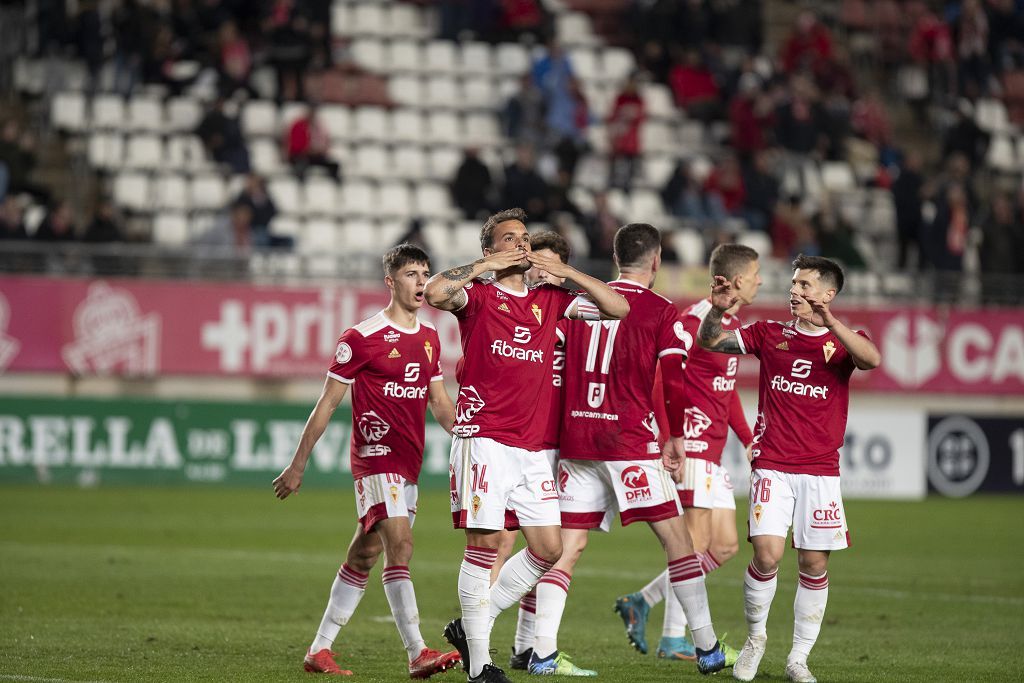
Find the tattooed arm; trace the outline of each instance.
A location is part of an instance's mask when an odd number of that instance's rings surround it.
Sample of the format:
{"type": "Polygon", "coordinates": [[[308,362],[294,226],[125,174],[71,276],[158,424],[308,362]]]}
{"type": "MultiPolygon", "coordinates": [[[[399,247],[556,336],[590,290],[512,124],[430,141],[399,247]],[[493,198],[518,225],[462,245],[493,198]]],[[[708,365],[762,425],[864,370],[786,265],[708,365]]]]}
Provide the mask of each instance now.
{"type": "Polygon", "coordinates": [[[471,264],[455,267],[434,275],[427,281],[424,292],[425,299],[430,305],[442,310],[455,311],[466,305],[467,297],[464,287],[475,278],[491,269],[482,257],[471,264]]]}
{"type": "Polygon", "coordinates": [[[712,351],[724,353],[739,354],[743,353],[735,333],[723,331],[721,323],[723,314],[737,302],[738,298],[732,290],[731,282],[720,276],[716,276],[712,285],[711,302],[711,308],[702,322],[698,330],[698,342],[701,347],[712,351]]]}

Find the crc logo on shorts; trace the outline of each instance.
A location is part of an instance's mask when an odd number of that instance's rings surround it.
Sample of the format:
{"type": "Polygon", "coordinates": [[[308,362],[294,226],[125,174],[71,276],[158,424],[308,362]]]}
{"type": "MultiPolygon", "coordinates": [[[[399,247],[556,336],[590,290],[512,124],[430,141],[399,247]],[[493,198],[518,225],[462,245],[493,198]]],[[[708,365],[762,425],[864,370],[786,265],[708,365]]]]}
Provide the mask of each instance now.
{"type": "Polygon", "coordinates": [[[456,407],[456,415],[457,421],[461,423],[470,421],[485,405],[485,403],[474,386],[470,385],[461,388],[458,397],[456,407]]]}
{"type": "Polygon", "coordinates": [[[557,500],[558,496],[558,491],[555,479],[546,480],[541,483],[541,487],[542,500],[557,500]]]}
{"type": "Polygon", "coordinates": [[[352,351],[350,346],[344,342],[340,342],[336,350],[335,358],[338,363],[343,365],[352,359],[352,351]]]}
{"type": "Polygon", "coordinates": [[[643,468],[637,465],[633,465],[626,468],[621,472],[620,477],[622,482],[626,488],[625,495],[627,501],[632,503],[645,501],[651,499],[652,495],[647,475],[643,468]]]}
{"type": "Polygon", "coordinates": [[[367,411],[358,418],[357,425],[359,430],[365,441],[370,442],[374,442],[378,441],[386,435],[391,427],[373,411],[367,411]]]}
{"type": "Polygon", "coordinates": [[[837,503],[833,500],[828,507],[820,509],[816,509],[812,511],[812,517],[811,528],[820,529],[840,529],[842,525],[841,511],[837,503]]]}

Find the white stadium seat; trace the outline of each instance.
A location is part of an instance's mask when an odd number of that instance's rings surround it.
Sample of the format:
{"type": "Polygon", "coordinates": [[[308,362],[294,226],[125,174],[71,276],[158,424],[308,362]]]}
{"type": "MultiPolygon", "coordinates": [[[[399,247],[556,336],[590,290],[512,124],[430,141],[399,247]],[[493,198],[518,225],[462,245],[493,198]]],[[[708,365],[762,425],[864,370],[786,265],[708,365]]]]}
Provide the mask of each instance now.
{"type": "Polygon", "coordinates": [[[384,72],[387,67],[387,58],[385,52],[383,43],[379,40],[371,38],[361,38],[353,41],[350,47],[350,53],[353,59],[360,65],[368,70],[380,73],[384,72]]]}
{"type": "Polygon", "coordinates": [[[351,110],[347,107],[338,105],[323,105],[318,110],[318,118],[325,129],[329,137],[333,139],[349,139],[351,136],[352,118],[351,110]]]}
{"type": "Polygon", "coordinates": [[[311,177],[304,182],[304,200],[303,207],[306,215],[318,215],[334,217],[338,212],[338,191],[336,183],[331,179],[320,177],[311,177]]]}
{"type": "Polygon", "coordinates": [[[423,70],[423,52],[419,44],[412,40],[399,39],[391,42],[387,48],[386,53],[387,65],[389,72],[394,74],[411,73],[417,73],[423,70]]]}
{"type": "Polygon", "coordinates": [[[644,222],[659,226],[665,222],[665,213],[661,197],[657,192],[650,190],[633,189],[630,196],[628,217],[631,221],[644,222]]]}
{"type": "Polygon", "coordinates": [[[375,213],[380,216],[401,217],[408,217],[412,215],[413,208],[412,195],[408,186],[405,182],[397,181],[389,181],[381,184],[379,188],[378,201],[375,213]]]}
{"type": "Polygon", "coordinates": [[[165,148],[165,168],[180,170],[208,170],[214,165],[207,157],[207,153],[200,139],[193,135],[179,135],[168,138],[165,148]]]}
{"type": "Polygon", "coordinates": [[[556,16],[556,29],[559,41],[567,46],[593,45],[598,42],[594,35],[589,17],[584,12],[566,12],[556,16]]]}
{"type": "Polygon", "coordinates": [[[108,169],[119,167],[122,162],[124,147],[124,141],[122,135],[110,133],[93,133],[88,140],[87,155],[91,166],[100,169],[108,169]]]}
{"type": "Polygon", "coordinates": [[[349,180],[341,185],[341,210],[344,216],[367,216],[374,215],[377,201],[377,194],[375,188],[368,182],[356,180],[349,180]]]}
{"type": "Polygon", "coordinates": [[[363,106],[355,109],[354,118],[354,138],[363,141],[386,141],[388,136],[386,111],[381,106],[363,106]]]}
{"type": "Polygon", "coordinates": [[[154,201],[157,209],[186,212],[190,209],[188,183],[183,175],[175,173],[164,173],[153,178],[153,186],[154,201]]]}
{"type": "Polygon", "coordinates": [[[136,96],[128,100],[127,115],[127,123],[129,128],[135,131],[160,132],[164,131],[163,108],[160,100],[152,97],[136,96]]]}
{"type": "Polygon", "coordinates": [[[334,220],[321,218],[307,221],[304,227],[301,240],[298,246],[301,253],[316,254],[322,253],[331,254],[338,252],[339,242],[339,232],[337,224],[334,220]]]}
{"type": "Polygon", "coordinates": [[[162,140],[157,136],[144,134],[132,136],[128,139],[124,163],[128,168],[137,169],[158,169],[165,163],[162,140]]]}
{"type": "Polygon", "coordinates": [[[107,94],[94,96],[92,103],[91,124],[94,129],[108,129],[123,130],[125,126],[124,100],[120,96],[107,94]]]}
{"type": "Polygon", "coordinates": [[[596,81],[603,80],[597,58],[597,53],[592,49],[584,47],[576,47],[570,49],[568,54],[573,73],[578,78],[584,81],[596,81]]]}
{"type": "Polygon", "coordinates": [[[292,175],[283,175],[270,178],[267,184],[267,190],[278,209],[284,213],[293,214],[301,214],[303,210],[298,182],[292,175]]]}
{"type": "Polygon", "coordinates": [[[247,136],[264,135],[262,136],[278,137],[280,133],[278,110],[275,102],[264,100],[251,100],[244,105],[241,114],[241,126],[243,133],[247,136]]]}
{"type": "Polygon", "coordinates": [[[603,49],[601,60],[601,73],[605,79],[616,84],[623,83],[636,69],[635,60],[632,53],[627,48],[610,47],[603,49]]]}
{"type": "Polygon", "coordinates": [[[453,112],[447,111],[430,111],[427,116],[427,129],[430,141],[437,143],[460,144],[464,142],[462,132],[457,115],[453,112]]]}
{"type": "Polygon", "coordinates": [[[268,176],[285,171],[286,168],[281,159],[280,146],[277,142],[269,139],[256,138],[249,141],[249,148],[251,163],[253,170],[262,175],[268,176]]]}
{"type": "Polygon", "coordinates": [[[168,101],[165,107],[167,128],[173,132],[193,132],[201,121],[203,114],[202,107],[197,99],[186,97],[175,97],[168,101]]]}
{"type": "Polygon", "coordinates": [[[349,18],[351,27],[349,32],[354,35],[363,35],[378,36],[386,33],[387,23],[383,6],[377,3],[361,3],[353,7],[349,18]]]}
{"type": "Polygon", "coordinates": [[[493,79],[486,77],[474,77],[463,80],[459,105],[468,108],[476,108],[492,110],[503,104],[498,100],[493,79]]]}
{"type": "Polygon", "coordinates": [[[150,182],[148,177],[141,173],[125,172],[117,175],[114,180],[113,197],[116,204],[121,207],[136,211],[151,211],[153,207],[150,196],[150,182]]]}
{"type": "Polygon", "coordinates": [[[462,44],[459,56],[458,65],[460,71],[464,74],[475,74],[487,76],[491,76],[494,69],[492,62],[492,52],[489,44],[482,42],[467,42],[462,44]]]}
{"type": "Polygon", "coordinates": [[[392,3],[390,7],[390,15],[387,26],[388,33],[394,37],[423,38],[431,29],[419,7],[405,3],[392,3]]]}
{"type": "Polygon", "coordinates": [[[269,228],[269,232],[276,237],[290,237],[297,241],[301,240],[304,227],[304,223],[297,216],[277,214],[271,221],[269,228]]]}
{"type": "Polygon", "coordinates": [[[364,251],[378,253],[384,250],[379,248],[380,244],[379,226],[375,221],[365,218],[346,219],[340,226],[340,237],[339,244],[344,253],[364,251]]]}
{"type": "Polygon", "coordinates": [[[494,65],[501,74],[519,76],[531,69],[532,61],[528,49],[524,45],[517,43],[499,43],[495,49],[494,56],[494,65]]]}
{"type": "Polygon", "coordinates": [[[693,266],[699,266],[705,264],[705,245],[703,237],[697,230],[690,228],[673,231],[671,240],[682,265],[693,266]]]}
{"type": "Polygon", "coordinates": [[[462,151],[456,147],[448,146],[438,146],[430,149],[428,155],[428,164],[431,176],[435,179],[444,181],[453,180],[457,169],[461,163],[463,155],[462,151]]]}
{"type": "Polygon", "coordinates": [[[391,163],[387,149],[381,145],[373,144],[363,144],[355,147],[354,158],[349,170],[352,176],[364,178],[382,179],[387,177],[391,171],[391,163]]]}
{"type": "Polygon", "coordinates": [[[432,257],[438,257],[449,251],[452,244],[452,230],[450,224],[447,222],[435,220],[430,220],[423,225],[422,234],[427,246],[428,250],[432,257]]]}
{"type": "Polygon", "coordinates": [[[840,161],[834,162],[826,162],[822,165],[821,172],[821,177],[822,183],[825,189],[831,192],[839,192],[852,190],[856,188],[856,179],[852,169],[846,162],[840,161]]]}
{"type": "Polygon", "coordinates": [[[172,213],[162,212],[155,215],[152,232],[152,241],[157,244],[168,246],[180,246],[188,243],[190,235],[189,224],[186,216],[181,213],[172,213]]]}
{"type": "Polygon", "coordinates": [[[455,212],[452,206],[448,186],[437,182],[423,182],[416,185],[414,193],[415,212],[418,216],[428,219],[450,219],[455,217],[455,212]]]}
{"type": "Polygon", "coordinates": [[[427,156],[421,147],[409,145],[403,145],[395,148],[392,155],[392,174],[400,178],[414,180],[425,179],[428,175],[427,156]]]}
{"type": "Polygon", "coordinates": [[[423,90],[424,99],[423,103],[429,107],[438,108],[452,108],[461,106],[460,95],[454,78],[446,75],[435,75],[426,79],[423,90]]]}
{"type": "Polygon", "coordinates": [[[86,130],[88,121],[86,114],[86,100],[82,93],[78,92],[66,91],[55,95],[52,102],[50,120],[55,127],[62,131],[79,132],[86,130]]]}
{"type": "Polygon", "coordinates": [[[425,133],[425,122],[419,110],[414,108],[400,108],[392,111],[389,124],[391,140],[397,142],[406,142],[421,144],[429,140],[425,133]]]}
{"type": "Polygon", "coordinates": [[[469,113],[465,118],[465,141],[472,145],[479,146],[485,146],[496,145],[502,142],[503,137],[497,117],[492,113],[469,113]]]}
{"type": "Polygon", "coordinates": [[[457,69],[457,57],[455,43],[448,41],[435,40],[427,43],[424,50],[423,69],[430,74],[453,74],[457,69]]]}
{"type": "Polygon", "coordinates": [[[424,101],[424,85],[422,79],[416,75],[396,75],[389,78],[387,83],[388,93],[391,99],[396,103],[400,105],[420,107],[424,101]]]}
{"type": "Polygon", "coordinates": [[[190,203],[194,209],[217,211],[224,209],[228,200],[224,179],[219,175],[211,173],[194,176],[189,185],[190,203]]]}
{"type": "Polygon", "coordinates": [[[755,250],[763,260],[772,256],[772,244],[770,236],[766,232],[750,230],[739,234],[736,239],[736,243],[749,247],[755,250]]]}

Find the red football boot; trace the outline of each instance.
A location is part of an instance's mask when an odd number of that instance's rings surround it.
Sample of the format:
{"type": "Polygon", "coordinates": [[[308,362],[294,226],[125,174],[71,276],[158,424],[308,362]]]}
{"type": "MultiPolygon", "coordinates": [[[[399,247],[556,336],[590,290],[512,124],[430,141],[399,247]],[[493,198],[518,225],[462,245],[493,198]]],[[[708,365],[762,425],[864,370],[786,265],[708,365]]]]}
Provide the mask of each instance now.
{"type": "Polygon", "coordinates": [[[315,653],[307,652],[304,659],[304,668],[306,672],[348,676],[353,675],[352,671],[340,668],[333,658],[338,655],[326,648],[315,653]]]}
{"type": "Polygon", "coordinates": [[[412,679],[426,679],[437,673],[443,672],[456,666],[461,663],[461,657],[457,651],[443,653],[425,647],[420,653],[409,665],[409,674],[412,679]]]}

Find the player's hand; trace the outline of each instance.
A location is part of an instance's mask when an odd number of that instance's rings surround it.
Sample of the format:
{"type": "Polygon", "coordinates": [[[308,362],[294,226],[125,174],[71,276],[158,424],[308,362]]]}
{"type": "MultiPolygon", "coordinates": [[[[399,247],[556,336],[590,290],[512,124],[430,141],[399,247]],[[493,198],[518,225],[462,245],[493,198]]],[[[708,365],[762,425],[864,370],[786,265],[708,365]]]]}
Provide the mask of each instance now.
{"type": "Polygon", "coordinates": [[[523,267],[524,269],[528,267],[527,250],[520,248],[510,250],[494,252],[486,256],[483,260],[491,270],[499,271],[514,267],[523,267]]]}
{"type": "Polygon", "coordinates": [[[836,320],[829,310],[829,304],[823,301],[816,299],[799,295],[794,295],[797,300],[806,303],[808,307],[799,307],[796,311],[797,317],[816,326],[830,328],[835,324],[836,320]]]}
{"type": "Polygon", "coordinates": [[[533,252],[527,252],[527,259],[531,265],[545,271],[554,276],[560,278],[570,278],[574,270],[571,266],[562,262],[559,257],[533,252]]]}
{"type": "Polygon", "coordinates": [[[670,437],[666,442],[662,452],[662,461],[663,465],[667,471],[673,474],[681,470],[685,461],[684,451],[681,437],[670,437]]]}
{"type": "Polygon", "coordinates": [[[297,492],[302,485],[303,471],[297,471],[290,466],[285,468],[279,476],[273,480],[273,484],[275,495],[279,499],[283,500],[293,493],[297,492]]]}
{"type": "Polygon", "coordinates": [[[746,457],[748,464],[752,464],[753,456],[753,443],[752,443],[746,447],[745,452],[746,457]]]}
{"type": "Polygon", "coordinates": [[[711,302],[713,307],[723,312],[731,308],[736,304],[739,298],[733,287],[731,281],[722,276],[714,276],[711,288],[711,302]]]}

